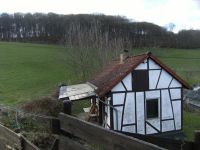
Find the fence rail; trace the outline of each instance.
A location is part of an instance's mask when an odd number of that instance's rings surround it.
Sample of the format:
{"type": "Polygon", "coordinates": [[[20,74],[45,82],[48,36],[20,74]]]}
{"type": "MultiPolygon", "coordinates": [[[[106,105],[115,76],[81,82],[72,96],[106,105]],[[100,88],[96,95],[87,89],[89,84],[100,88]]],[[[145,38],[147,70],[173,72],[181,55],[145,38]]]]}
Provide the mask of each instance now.
{"type": "MultiPolygon", "coordinates": [[[[200,150],[200,145],[199,140],[194,141],[196,142],[190,141],[182,140],[167,138],[155,136],[149,135],[143,136],[145,135],[133,134],[129,134],[134,137],[142,140],[148,142],[164,147],[171,150],[200,150]]],[[[196,132],[196,136],[194,136],[200,138],[200,132],[196,132]]]]}
{"type": "Polygon", "coordinates": [[[0,150],[39,150],[39,148],[38,148],[33,144],[25,138],[25,137],[20,134],[18,134],[14,132],[6,127],[0,124],[0,150]]]}
{"type": "Polygon", "coordinates": [[[0,149],[22,149],[21,144],[21,139],[22,139],[20,135],[7,128],[0,124],[0,149]]]}
{"type": "MultiPolygon", "coordinates": [[[[85,121],[81,120],[77,118],[66,114],[60,113],[59,117],[61,130],[76,137],[78,137],[84,140],[88,143],[95,144],[106,150],[116,150],[114,149],[121,150],[128,150],[133,149],[137,150],[138,149],[158,150],[165,149],[160,147],[146,142],[123,134],[112,131],[85,121]]],[[[59,147],[60,150],[63,147],[59,147]]]]}

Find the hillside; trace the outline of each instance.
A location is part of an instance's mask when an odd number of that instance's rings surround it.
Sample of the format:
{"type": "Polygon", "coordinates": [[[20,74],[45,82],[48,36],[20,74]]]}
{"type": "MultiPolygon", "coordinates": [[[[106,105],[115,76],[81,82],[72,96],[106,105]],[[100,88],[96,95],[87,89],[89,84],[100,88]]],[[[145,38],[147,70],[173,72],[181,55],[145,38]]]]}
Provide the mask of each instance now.
{"type": "Polygon", "coordinates": [[[35,14],[27,13],[13,13],[15,14],[2,13],[0,16],[0,40],[3,41],[33,42],[42,43],[59,43],[76,46],[98,48],[113,47],[117,44],[122,47],[131,48],[151,47],[176,48],[200,48],[200,30],[183,30],[176,34],[171,31],[173,31],[152,23],[146,22],[139,22],[120,16],[111,16],[100,14],[88,14],[66,15],[51,13],[46,14],[42,13],[33,13],[35,14]]]}
{"type": "MultiPolygon", "coordinates": [[[[77,64],[70,68],[71,60],[68,54],[74,51],[74,49],[66,48],[62,46],[52,45],[34,44],[22,43],[16,43],[0,42],[0,103],[13,105],[20,104],[31,100],[50,95],[54,92],[58,85],[64,82],[70,84],[79,82],[84,80],[78,77],[78,73],[74,71],[77,64]]],[[[165,63],[171,67],[180,75],[191,84],[200,83],[200,50],[196,49],[195,50],[171,49],[149,49],[156,55],[165,63]]],[[[92,66],[92,64],[96,63],[97,58],[89,59],[88,57],[88,67],[92,66]]],[[[145,50],[136,49],[131,51],[132,54],[141,53],[147,51],[145,50]]],[[[92,76],[92,72],[96,70],[93,65],[93,69],[91,73],[87,72],[92,76]]]]}
{"type": "Polygon", "coordinates": [[[33,44],[15,43],[11,43],[1,42],[0,45],[0,103],[12,104],[19,104],[29,100],[44,96],[51,94],[60,83],[69,79],[72,81],[73,77],[72,79],[70,72],[66,67],[67,60],[65,58],[65,51],[62,46],[48,45],[33,44]]]}

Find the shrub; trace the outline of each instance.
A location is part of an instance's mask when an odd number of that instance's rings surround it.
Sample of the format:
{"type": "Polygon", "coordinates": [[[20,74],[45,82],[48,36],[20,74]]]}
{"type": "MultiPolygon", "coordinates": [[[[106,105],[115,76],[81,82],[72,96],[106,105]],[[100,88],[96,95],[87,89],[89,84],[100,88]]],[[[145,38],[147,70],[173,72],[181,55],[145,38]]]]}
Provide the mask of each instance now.
{"type": "Polygon", "coordinates": [[[61,101],[58,101],[57,99],[49,97],[44,97],[46,98],[37,99],[39,100],[34,100],[23,105],[22,108],[23,110],[34,113],[43,115],[56,116],[57,116],[59,112],[61,112],[63,106],[61,101]]]}

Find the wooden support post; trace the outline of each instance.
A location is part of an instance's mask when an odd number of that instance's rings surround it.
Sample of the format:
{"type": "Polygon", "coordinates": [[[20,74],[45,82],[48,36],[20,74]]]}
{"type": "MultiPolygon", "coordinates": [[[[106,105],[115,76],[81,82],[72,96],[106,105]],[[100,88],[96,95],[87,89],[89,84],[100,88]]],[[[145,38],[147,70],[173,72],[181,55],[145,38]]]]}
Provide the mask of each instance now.
{"type": "Polygon", "coordinates": [[[51,121],[51,129],[52,133],[56,134],[60,134],[60,123],[59,119],[56,118],[52,118],[51,121]]]}
{"type": "Polygon", "coordinates": [[[63,106],[64,110],[63,109],[64,113],[69,114],[67,115],[71,115],[71,107],[72,103],[71,105],[72,102],[69,100],[64,100],[63,102],[64,108],[63,106]]]}
{"type": "Polygon", "coordinates": [[[99,123],[101,126],[103,122],[103,118],[102,120],[103,117],[102,114],[102,110],[103,106],[101,101],[99,101],[99,123]]]}
{"type": "Polygon", "coordinates": [[[95,105],[96,105],[96,98],[94,96],[92,99],[92,104],[95,105]]]}

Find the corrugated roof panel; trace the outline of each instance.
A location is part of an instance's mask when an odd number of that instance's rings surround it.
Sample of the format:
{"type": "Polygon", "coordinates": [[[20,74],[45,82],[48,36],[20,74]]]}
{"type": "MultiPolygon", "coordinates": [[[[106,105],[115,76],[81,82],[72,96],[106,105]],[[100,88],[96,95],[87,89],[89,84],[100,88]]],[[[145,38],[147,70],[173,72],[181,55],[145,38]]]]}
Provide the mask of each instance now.
{"type": "Polygon", "coordinates": [[[60,87],[59,98],[60,99],[65,98],[69,98],[71,100],[76,100],[86,98],[92,96],[96,95],[95,94],[95,87],[93,86],[91,86],[91,84],[86,83],[84,84],[79,84],[75,85],[65,86],[60,87]]]}

